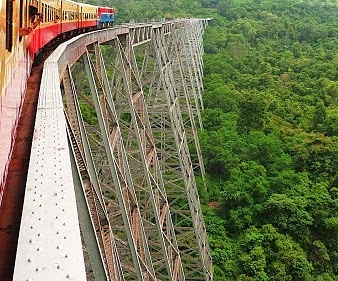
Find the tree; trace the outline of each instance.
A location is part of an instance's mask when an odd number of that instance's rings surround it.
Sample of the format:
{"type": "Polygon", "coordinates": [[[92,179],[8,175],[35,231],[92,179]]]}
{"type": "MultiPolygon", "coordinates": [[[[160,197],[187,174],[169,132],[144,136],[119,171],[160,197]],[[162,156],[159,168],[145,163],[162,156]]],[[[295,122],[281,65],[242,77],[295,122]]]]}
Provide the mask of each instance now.
{"type": "Polygon", "coordinates": [[[244,92],[241,97],[238,104],[239,111],[239,115],[237,121],[237,127],[240,133],[247,133],[253,130],[263,130],[267,118],[266,111],[267,107],[267,103],[264,98],[262,94],[261,94],[256,91],[250,91],[248,92],[244,92]]]}

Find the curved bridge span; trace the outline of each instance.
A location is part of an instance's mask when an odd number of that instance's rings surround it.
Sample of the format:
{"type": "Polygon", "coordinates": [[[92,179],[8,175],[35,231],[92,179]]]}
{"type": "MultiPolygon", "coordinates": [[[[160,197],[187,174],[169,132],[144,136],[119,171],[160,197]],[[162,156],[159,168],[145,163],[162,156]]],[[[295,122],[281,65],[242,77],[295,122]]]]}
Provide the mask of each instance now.
{"type": "Polygon", "coordinates": [[[204,178],[204,167],[198,140],[197,128],[202,127],[200,111],[203,107],[201,95],[203,90],[202,79],[203,54],[202,35],[208,20],[200,19],[187,19],[156,23],[131,24],[81,35],[59,46],[45,62],[42,77],[30,161],[13,280],[212,280],[212,264],[206,232],[198,196],[195,175],[204,178]]]}

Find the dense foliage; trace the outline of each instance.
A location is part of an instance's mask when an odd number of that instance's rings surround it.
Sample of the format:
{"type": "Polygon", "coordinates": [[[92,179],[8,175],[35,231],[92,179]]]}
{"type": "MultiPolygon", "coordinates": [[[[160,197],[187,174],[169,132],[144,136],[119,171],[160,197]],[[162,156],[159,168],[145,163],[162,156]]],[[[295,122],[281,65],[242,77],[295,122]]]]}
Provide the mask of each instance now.
{"type": "Polygon", "coordinates": [[[204,123],[205,131],[201,133],[201,141],[208,177],[208,192],[203,195],[202,200],[206,205],[205,214],[213,255],[216,280],[338,280],[338,181],[336,168],[338,159],[337,117],[338,79],[337,69],[338,57],[338,7],[328,1],[229,0],[225,1],[203,1],[207,5],[215,5],[218,13],[206,31],[204,43],[205,51],[205,100],[204,123]]]}
{"type": "Polygon", "coordinates": [[[205,57],[204,100],[206,108],[203,112],[204,131],[199,134],[207,173],[207,190],[200,193],[213,256],[215,280],[338,280],[338,175],[336,170],[338,159],[338,72],[338,7],[334,0],[169,0],[139,0],[129,1],[117,0],[112,3],[116,8],[116,14],[119,22],[135,19],[194,16],[213,18],[205,33],[204,39],[205,57]]]}

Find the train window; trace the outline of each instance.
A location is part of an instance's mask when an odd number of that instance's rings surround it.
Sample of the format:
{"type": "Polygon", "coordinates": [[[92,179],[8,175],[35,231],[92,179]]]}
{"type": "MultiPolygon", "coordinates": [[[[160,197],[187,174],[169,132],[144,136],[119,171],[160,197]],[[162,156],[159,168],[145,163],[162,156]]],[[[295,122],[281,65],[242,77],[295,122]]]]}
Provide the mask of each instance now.
{"type": "Polygon", "coordinates": [[[29,3],[29,5],[36,6],[34,7],[39,7],[39,1],[34,0],[30,0],[29,3]]]}
{"type": "Polygon", "coordinates": [[[56,9],[55,12],[55,22],[58,22],[60,19],[60,15],[59,10],[56,9]]]}
{"type": "Polygon", "coordinates": [[[13,1],[11,0],[7,0],[6,3],[6,49],[10,52],[12,51],[12,47],[13,43],[12,39],[13,33],[13,1]]]}
{"type": "MultiPolygon", "coordinates": [[[[19,28],[23,28],[23,23],[24,9],[23,4],[24,6],[23,0],[20,0],[20,11],[19,24],[19,28]]],[[[19,36],[19,40],[21,41],[22,40],[22,36],[19,36]]]]}
{"type": "Polygon", "coordinates": [[[46,12],[45,5],[46,4],[42,3],[42,7],[43,19],[44,23],[46,20],[46,12]]]}

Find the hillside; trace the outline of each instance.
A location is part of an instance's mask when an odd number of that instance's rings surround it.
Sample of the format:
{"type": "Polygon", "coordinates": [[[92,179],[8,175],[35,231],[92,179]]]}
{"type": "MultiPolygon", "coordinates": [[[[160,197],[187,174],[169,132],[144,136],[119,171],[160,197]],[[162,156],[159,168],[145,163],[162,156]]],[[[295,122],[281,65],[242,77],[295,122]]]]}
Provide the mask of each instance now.
{"type": "Polygon", "coordinates": [[[337,280],[338,266],[338,199],[337,163],[338,149],[337,135],[338,61],[338,7],[327,1],[233,1],[219,2],[218,15],[205,33],[205,93],[204,130],[201,140],[206,167],[209,177],[208,190],[202,197],[205,204],[219,207],[205,209],[215,268],[215,280],[337,280]]]}

